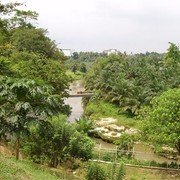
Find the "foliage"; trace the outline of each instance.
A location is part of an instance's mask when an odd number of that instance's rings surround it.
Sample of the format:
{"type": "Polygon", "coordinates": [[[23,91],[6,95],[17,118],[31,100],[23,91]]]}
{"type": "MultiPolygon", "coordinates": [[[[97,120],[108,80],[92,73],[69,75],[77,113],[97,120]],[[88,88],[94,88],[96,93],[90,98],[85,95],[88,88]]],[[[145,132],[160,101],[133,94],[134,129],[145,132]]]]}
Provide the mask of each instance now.
{"type": "Polygon", "coordinates": [[[28,10],[28,11],[21,10],[15,9],[15,11],[14,15],[10,20],[10,28],[13,29],[17,28],[18,27],[25,28],[25,27],[29,28],[33,28],[34,27],[33,24],[34,21],[37,21],[38,15],[38,13],[37,12],[28,10]]]}
{"type": "Polygon", "coordinates": [[[123,180],[125,175],[125,170],[124,165],[123,163],[117,164],[115,163],[113,163],[107,166],[108,178],[108,179],[115,180],[123,180]]]}
{"type": "Polygon", "coordinates": [[[104,169],[99,165],[96,163],[89,163],[87,169],[86,179],[89,180],[104,180],[108,179],[106,177],[106,173],[104,169]]]}
{"type": "Polygon", "coordinates": [[[96,52],[81,52],[77,53],[79,52],[74,52],[72,56],[72,60],[75,60],[81,62],[90,62],[95,61],[98,57],[102,57],[106,55],[105,54],[96,52]]]}
{"type": "Polygon", "coordinates": [[[17,73],[20,77],[24,77],[32,79],[37,79],[35,80],[41,81],[54,87],[56,93],[60,94],[63,96],[67,96],[67,94],[65,91],[68,87],[69,77],[65,74],[65,70],[62,63],[59,61],[55,61],[52,59],[48,59],[38,54],[25,52],[16,52],[18,53],[13,53],[9,59],[11,63],[11,70],[17,73]]]}
{"type": "Polygon", "coordinates": [[[165,60],[164,63],[166,67],[170,67],[171,66],[175,67],[176,66],[180,66],[180,52],[179,47],[174,44],[175,43],[170,43],[170,47],[168,48],[168,52],[165,56],[165,60]]]}
{"type": "Polygon", "coordinates": [[[103,165],[93,162],[95,163],[89,163],[88,167],[87,168],[87,172],[86,179],[91,180],[91,179],[93,180],[97,180],[95,179],[99,180],[100,179],[107,180],[105,179],[110,180],[108,179],[113,180],[121,180],[123,179],[125,175],[125,170],[124,165],[122,162],[120,165],[115,163],[113,163],[109,165],[105,166],[102,164],[103,165]]]}
{"type": "Polygon", "coordinates": [[[10,68],[9,67],[9,62],[7,62],[5,58],[1,58],[0,56],[0,75],[2,76],[3,75],[12,76],[14,74],[10,68]]]}
{"type": "Polygon", "coordinates": [[[123,163],[122,162],[118,168],[116,178],[116,180],[123,180],[123,179],[125,175],[125,171],[123,163]]]}
{"type": "Polygon", "coordinates": [[[101,100],[90,100],[87,104],[84,109],[84,115],[93,120],[96,120],[102,118],[106,118],[111,117],[116,119],[117,120],[116,124],[120,126],[124,125],[124,126],[128,127],[137,126],[137,120],[133,119],[128,113],[121,112],[118,106],[108,102],[101,100]]]}
{"type": "Polygon", "coordinates": [[[131,157],[132,156],[132,152],[134,144],[134,141],[133,136],[125,133],[123,133],[119,138],[119,139],[115,141],[115,144],[118,145],[118,150],[117,148],[118,154],[119,157],[126,155],[125,156],[131,157]]]}
{"type": "Polygon", "coordinates": [[[41,167],[36,164],[35,164],[28,160],[24,160],[16,161],[15,158],[1,156],[0,154],[0,179],[6,180],[13,179],[35,179],[42,180],[46,179],[57,180],[59,179],[59,177],[52,173],[47,169],[43,167],[41,167]]]}
{"type": "Polygon", "coordinates": [[[32,121],[44,121],[49,116],[59,113],[67,113],[68,111],[67,107],[63,105],[63,101],[59,95],[53,93],[53,88],[45,85],[37,84],[35,81],[26,79],[17,79],[5,77],[0,77],[0,105],[1,113],[0,111],[1,123],[7,128],[2,128],[1,131],[6,131],[3,133],[15,133],[17,137],[17,152],[16,157],[19,158],[19,153],[20,139],[23,133],[28,133],[28,124],[32,121]]]}
{"type": "Polygon", "coordinates": [[[146,109],[145,108],[145,114],[144,112],[142,124],[143,122],[142,128],[143,132],[142,137],[146,140],[150,141],[156,144],[161,145],[165,144],[176,148],[180,154],[180,133],[179,135],[180,129],[180,121],[179,123],[180,117],[180,89],[178,88],[176,89],[171,89],[163,93],[159,96],[155,98],[151,101],[151,106],[148,110],[146,109]]]}
{"type": "Polygon", "coordinates": [[[75,74],[79,72],[84,73],[88,72],[87,71],[87,66],[84,62],[76,61],[68,60],[66,63],[66,67],[75,74]]]}
{"type": "Polygon", "coordinates": [[[43,55],[48,58],[50,58],[58,60],[65,60],[65,58],[61,52],[57,49],[56,45],[51,39],[46,36],[47,32],[47,31],[43,29],[31,28],[19,28],[15,30],[14,29],[11,40],[14,47],[16,51],[24,51],[36,53],[43,55]]]}
{"type": "Polygon", "coordinates": [[[66,118],[66,116],[58,115],[60,116],[50,118],[46,123],[37,124],[33,124],[29,127],[30,131],[30,135],[27,137],[25,143],[24,141],[23,148],[24,152],[36,162],[42,163],[44,162],[48,162],[51,167],[57,167],[57,166],[63,159],[63,158],[67,156],[68,150],[67,150],[71,136],[73,136],[75,130],[71,124],[66,123],[67,116],[66,118]]]}
{"type": "Polygon", "coordinates": [[[84,134],[82,134],[78,132],[74,133],[74,136],[72,136],[70,141],[69,144],[69,151],[71,156],[76,158],[80,158],[84,160],[88,160],[88,159],[92,158],[92,151],[94,144],[91,139],[84,134]]]}
{"type": "Polygon", "coordinates": [[[76,121],[76,128],[78,132],[87,133],[88,133],[89,130],[93,129],[93,121],[85,117],[81,117],[80,119],[76,121]]]}
{"type": "MultiPolygon", "coordinates": [[[[92,67],[85,78],[86,86],[87,90],[95,92],[95,96],[91,98],[101,99],[105,100],[118,106],[124,111],[128,112],[130,114],[134,115],[138,114],[139,110],[141,106],[148,105],[152,98],[161,93],[169,88],[179,87],[180,82],[178,77],[179,73],[178,68],[173,66],[167,67],[164,66],[164,61],[161,55],[153,53],[142,55],[126,55],[122,54],[118,55],[112,55],[104,58],[100,58],[95,61],[92,67]]],[[[179,49],[175,48],[178,53],[171,53],[171,47],[166,54],[166,60],[170,57],[174,55],[173,59],[177,59],[176,54],[179,54],[179,49]]]]}
{"type": "Polygon", "coordinates": [[[26,140],[23,144],[23,152],[31,158],[34,162],[43,163],[47,163],[52,167],[57,167],[58,164],[67,159],[71,156],[72,157],[76,158],[80,158],[83,160],[87,160],[92,157],[92,152],[93,144],[91,140],[86,134],[82,134],[76,131],[76,127],[72,124],[65,122],[67,121],[67,117],[61,115],[50,118],[46,123],[34,123],[29,126],[30,135],[26,138],[26,140]]]}

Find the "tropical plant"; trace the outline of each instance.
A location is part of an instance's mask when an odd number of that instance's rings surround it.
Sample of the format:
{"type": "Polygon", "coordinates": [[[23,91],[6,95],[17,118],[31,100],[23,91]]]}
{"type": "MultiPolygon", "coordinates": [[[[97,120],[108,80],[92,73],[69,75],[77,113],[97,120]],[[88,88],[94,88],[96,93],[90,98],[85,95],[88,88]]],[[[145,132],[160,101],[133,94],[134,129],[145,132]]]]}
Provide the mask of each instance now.
{"type": "Polygon", "coordinates": [[[142,136],[144,140],[149,141],[155,144],[156,145],[167,145],[169,146],[177,149],[180,154],[180,121],[179,123],[180,117],[180,88],[175,88],[177,89],[171,89],[163,93],[159,96],[155,98],[151,101],[151,107],[147,109],[148,108],[145,108],[145,112],[142,117],[142,136]]]}
{"type": "Polygon", "coordinates": [[[92,151],[94,144],[90,138],[89,137],[88,138],[86,134],[82,134],[78,132],[75,132],[73,136],[72,136],[70,141],[69,144],[69,152],[72,157],[76,158],[80,158],[84,160],[88,160],[88,159],[92,158],[92,151]]]}
{"type": "Polygon", "coordinates": [[[18,160],[19,156],[20,141],[23,134],[28,132],[28,124],[33,121],[46,121],[47,117],[59,113],[68,113],[68,107],[64,105],[60,95],[53,94],[53,89],[52,87],[36,83],[35,81],[26,79],[20,79],[5,77],[0,77],[0,111],[1,122],[7,127],[8,131],[6,132],[16,135],[16,157],[18,160]]]}
{"type": "Polygon", "coordinates": [[[89,180],[104,180],[108,179],[106,177],[106,172],[101,166],[96,163],[89,163],[87,169],[86,179],[89,180]]]}
{"type": "Polygon", "coordinates": [[[119,137],[119,139],[115,141],[116,145],[118,146],[117,153],[119,157],[124,156],[132,157],[130,156],[132,156],[132,152],[134,144],[134,137],[131,135],[124,133],[119,137]]]}

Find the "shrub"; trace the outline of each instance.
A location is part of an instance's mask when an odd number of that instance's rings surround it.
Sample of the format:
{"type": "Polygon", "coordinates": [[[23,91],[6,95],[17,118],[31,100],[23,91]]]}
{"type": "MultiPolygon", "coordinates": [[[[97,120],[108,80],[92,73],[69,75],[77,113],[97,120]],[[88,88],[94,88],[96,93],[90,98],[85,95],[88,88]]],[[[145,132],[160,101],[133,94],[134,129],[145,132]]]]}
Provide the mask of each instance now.
{"type": "Polygon", "coordinates": [[[72,157],[78,158],[82,158],[83,160],[87,160],[91,158],[92,158],[92,151],[94,144],[91,139],[84,134],[78,133],[80,132],[75,132],[73,136],[71,138],[69,144],[69,152],[72,157]]]}
{"type": "Polygon", "coordinates": [[[106,173],[104,169],[99,165],[96,163],[90,163],[87,168],[87,172],[86,177],[87,180],[106,180],[106,173]]]}

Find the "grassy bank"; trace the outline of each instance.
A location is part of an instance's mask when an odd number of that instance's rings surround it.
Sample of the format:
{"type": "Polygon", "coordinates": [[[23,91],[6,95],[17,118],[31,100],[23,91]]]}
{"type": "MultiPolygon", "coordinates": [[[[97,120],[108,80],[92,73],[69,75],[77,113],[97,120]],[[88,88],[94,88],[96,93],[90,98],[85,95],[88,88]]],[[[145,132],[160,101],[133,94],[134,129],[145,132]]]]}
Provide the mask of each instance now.
{"type": "Polygon", "coordinates": [[[27,160],[22,160],[16,161],[15,158],[9,157],[7,157],[0,155],[0,180],[7,180],[11,179],[16,180],[24,179],[40,180],[45,180],[43,179],[50,180],[56,180],[61,178],[55,175],[55,174],[44,168],[39,165],[33,163],[27,160]]]}
{"type": "Polygon", "coordinates": [[[123,125],[129,127],[136,127],[138,123],[135,119],[127,114],[121,112],[119,107],[116,106],[107,102],[101,101],[91,101],[93,102],[89,102],[84,111],[84,115],[88,116],[89,117],[93,120],[97,120],[101,118],[111,117],[117,119],[117,125],[123,125]]]}

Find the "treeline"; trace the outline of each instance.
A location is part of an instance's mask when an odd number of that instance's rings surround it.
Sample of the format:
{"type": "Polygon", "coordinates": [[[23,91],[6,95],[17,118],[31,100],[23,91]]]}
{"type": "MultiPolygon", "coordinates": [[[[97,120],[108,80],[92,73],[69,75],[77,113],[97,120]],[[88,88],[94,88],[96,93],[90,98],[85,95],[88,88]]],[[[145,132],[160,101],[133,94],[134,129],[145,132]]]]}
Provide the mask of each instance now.
{"type": "Polygon", "coordinates": [[[50,166],[57,167],[58,164],[65,159],[78,157],[86,160],[91,157],[91,152],[93,145],[92,141],[87,137],[86,133],[82,133],[77,124],[69,124],[65,121],[70,112],[70,107],[64,104],[64,98],[68,95],[67,91],[70,78],[66,75],[66,71],[64,63],[66,58],[56,45],[47,35],[47,31],[36,26],[36,21],[38,17],[37,13],[33,11],[26,11],[22,10],[22,4],[18,3],[10,3],[4,4],[0,2],[0,140],[5,143],[10,142],[10,143],[16,151],[16,158],[19,159],[20,150],[36,162],[43,163],[49,163],[50,166]]]}
{"type": "Polygon", "coordinates": [[[75,73],[79,71],[79,72],[84,73],[86,73],[91,67],[93,63],[97,58],[102,57],[106,57],[107,55],[103,53],[93,52],[74,52],[70,58],[66,61],[66,67],[70,70],[75,73]]]}
{"type": "Polygon", "coordinates": [[[135,115],[138,114],[138,110],[143,106],[149,104],[152,98],[171,88],[179,87],[180,83],[180,73],[179,68],[180,54],[179,49],[176,45],[171,43],[167,53],[163,56],[157,53],[152,53],[132,55],[120,54],[122,55],[111,55],[107,57],[103,58],[98,58],[92,67],[87,75],[85,80],[86,84],[86,89],[95,92],[96,98],[105,100],[117,105],[123,110],[135,115]]]}

